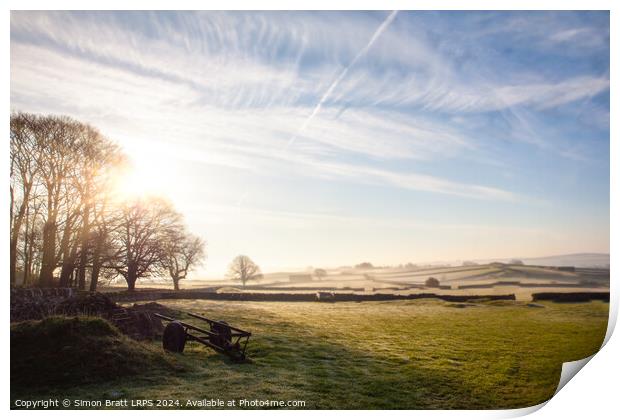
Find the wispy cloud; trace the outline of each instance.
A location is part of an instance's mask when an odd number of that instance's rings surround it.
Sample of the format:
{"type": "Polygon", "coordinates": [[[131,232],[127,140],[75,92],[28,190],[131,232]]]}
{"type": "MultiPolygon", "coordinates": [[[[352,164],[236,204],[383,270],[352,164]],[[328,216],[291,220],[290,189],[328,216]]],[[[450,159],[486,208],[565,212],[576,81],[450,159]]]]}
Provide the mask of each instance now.
{"type": "Polygon", "coordinates": [[[366,54],[376,41],[388,27],[395,18],[398,12],[399,11],[392,11],[372,35],[367,44],[356,54],[351,62],[341,71],[322,96],[317,104],[299,129],[290,139],[288,145],[291,145],[299,134],[303,132],[315,116],[321,109],[323,105],[332,94],[336,88],[345,77],[351,68],[366,54]]]}
{"type": "Polygon", "coordinates": [[[330,107],[301,137],[295,150],[282,150],[286,137],[303,119],[307,108],[296,109],[272,108],[251,113],[194,105],[198,93],[186,86],[181,90],[172,82],[158,82],[158,89],[149,89],[154,80],[122,70],[85,63],[77,58],[69,58],[34,47],[21,49],[25,56],[13,61],[14,72],[19,72],[20,78],[12,86],[16,95],[34,85],[42,87],[37,94],[54,99],[56,108],[67,113],[79,112],[88,119],[101,119],[104,126],[109,126],[107,119],[111,112],[123,118],[122,123],[115,117],[113,127],[108,132],[115,137],[135,142],[142,138],[142,142],[136,144],[138,149],[158,141],[164,147],[174,137],[177,159],[197,159],[204,163],[257,170],[257,158],[261,159],[260,172],[273,171],[274,160],[311,169],[302,172],[321,177],[339,177],[377,184],[386,183],[395,187],[477,198],[512,199],[511,194],[477,186],[471,188],[432,176],[404,175],[388,170],[373,170],[368,166],[338,163],[344,151],[380,159],[429,159],[476,147],[471,140],[443,125],[418,119],[384,113],[351,110],[337,118],[338,112],[330,107]],[[42,59],[51,64],[46,72],[40,72],[38,63],[42,59]],[[82,89],[73,89],[73,80],[80,80],[82,89]],[[89,98],[97,97],[95,108],[89,98]],[[135,131],[133,127],[142,127],[144,132],[135,131]],[[168,116],[163,121],[159,117],[162,113],[168,116]]]}
{"type": "MultiPolygon", "coordinates": [[[[320,225],[328,231],[343,218],[376,238],[393,225],[418,230],[415,219],[441,230],[476,232],[487,218],[507,229],[487,229],[489,237],[511,232],[530,241],[549,231],[541,225],[557,225],[564,214],[572,221],[594,215],[583,226],[606,220],[604,210],[579,207],[605,200],[609,150],[609,18],[603,13],[542,12],[478,13],[382,12],[11,12],[11,107],[24,111],[67,114],[94,124],[142,162],[155,167],[163,185],[198,229],[210,229],[207,236],[230,247],[221,258],[223,264],[252,241],[237,241],[219,225],[229,228],[255,209],[263,209],[253,221],[255,230],[268,229],[269,236],[290,218],[292,226],[320,225]],[[219,202],[228,209],[211,222],[205,220],[204,208],[219,202]],[[425,217],[392,217],[397,213],[427,213],[425,217]],[[531,231],[511,230],[516,218],[531,231]],[[542,213],[542,207],[554,209],[552,218],[542,213]],[[577,209],[571,214],[567,200],[577,209]],[[327,216],[325,208],[336,209],[327,216]]],[[[441,249],[454,238],[439,235],[419,243],[436,242],[441,249]]],[[[266,248],[264,234],[252,254],[266,248]]],[[[356,248],[359,242],[340,249],[356,248]]]]}
{"type": "Polygon", "coordinates": [[[583,75],[567,77],[559,80],[513,81],[510,73],[500,75],[507,81],[462,79],[455,64],[411,33],[391,24],[396,15],[392,13],[376,27],[376,20],[362,19],[341,21],[315,14],[297,15],[259,14],[252,18],[246,15],[218,13],[206,14],[176,14],[171,18],[152,15],[147,32],[130,25],[132,15],[121,21],[113,13],[95,17],[84,13],[58,13],[13,14],[12,31],[15,45],[34,44],[107,67],[116,67],[147,77],[153,77],[188,87],[200,93],[199,102],[232,108],[247,107],[314,105],[308,121],[324,106],[362,106],[419,107],[436,112],[459,113],[474,113],[495,111],[519,105],[543,108],[572,102],[595,95],[608,88],[608,75],[583,75]],[[374,65],[354,65],[365,57],[374,65]],[[308,57],[317,57],[311,66],[307,66],[308,57]],[[342,38],[343,31],[351,35],[342,38]]]}
{"type": "MultiPolygon", "coordinates": [[[[512,138],[554,150],[532,124],[527,123],[518,108],[542,111],[593,97],[609,89],[609,76],[584,75],[555,80],[535,80],[501,85],[491,80],[462,82],[454,74],[454,64],[416,36],[393,24],[398,12],[391,12],[377,26],[376,19],[363,18],[335,25],[332,17],[267,14],[245,15],[218,13],[198,14],[152,15],[147,18],[148,30],[141,30],[142,16],[132,15],[69,13],[12,13],[12,103],[79,115],[104,125],[112,135],[129,138],[137,133],[150,139],[171,137],[194,148],[209,147],[207,162],[251,169],[247,156],[258,156],[313,166],[320,160],[319,170],[355,176],[404,188],[459,196],[514,200],[514,194],[497,187],[452,183],[440,174],[430,175],[408,174],[368,162],[356,163],[342,157],[349,153],[383,162],[387,160],[434,160],[476,154],[477,161],[491,160],[481,139],[449,120],[428,117],[436,113],[460,116],[508,110],[518,116],[512,138]],[[279,150],[297,140],[294,154],[279,150]],[[307,55],[322,57],[309,65],[307,55]],[[342,29],[356,36],[339,37],[342,29]],[[413,108],[421,110],[417,117],[407,111],[413,108]],[[350,57],[342,67],[340,57],[350,57]]],[[[573,148],[559,147],[557,155],[574,159],[573,148]]],[[[582,33],[580,28],[571,33],[553,35],[560,40],[582,33]]]]}

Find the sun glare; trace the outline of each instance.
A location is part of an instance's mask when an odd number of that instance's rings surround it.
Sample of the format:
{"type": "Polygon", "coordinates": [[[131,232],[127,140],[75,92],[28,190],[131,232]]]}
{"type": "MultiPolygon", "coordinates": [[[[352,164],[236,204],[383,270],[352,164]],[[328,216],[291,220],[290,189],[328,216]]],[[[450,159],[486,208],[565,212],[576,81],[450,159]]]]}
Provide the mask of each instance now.
{"type": "Polygon", "coordinates": [[[162,166],[163,163],[151,156],[140,158],[132,158],[130,164],[118,173],[114,185],[114,192],[120,200],[149,195],[166,195],[166,186],[169,180],[162,166]]]}

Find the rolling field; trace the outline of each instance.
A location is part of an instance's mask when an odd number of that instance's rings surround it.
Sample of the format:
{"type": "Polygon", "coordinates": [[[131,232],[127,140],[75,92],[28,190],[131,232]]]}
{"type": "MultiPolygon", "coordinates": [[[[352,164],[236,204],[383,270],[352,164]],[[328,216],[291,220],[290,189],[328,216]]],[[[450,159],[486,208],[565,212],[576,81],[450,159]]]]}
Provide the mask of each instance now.
{"type": "MultiPolygon", "coordinates": [[[[64,389],[11,389],[12,398],[61,396],[65,398],[102,399],[115,395],[130,399],[199,399],[208,398],[235,399],[304,400],[306,408],[406,408],[417,409],[460,408],[517,408],[541,403],[552,396],[559,378],[562,362],[584,358],[597,351],[605,335],[609,304],[598,302],[574,304],[556,304],[543,302],[544,307],[532,307],[523,302],[479,303],[473,305],[453,304],[431,300],[351,303],[323,303],[221,302],[202,300],[177,300],[162,302],[175,309],[203,313],[209,317],[223,320],[254,333],[247,351],[252,362],[237,364],[201,345],[189,342],[184,354],[172,356],[185,369],[169,370],[155,367],[131,378],[64,389]]],[[[159,341],[145,344],[155,351],[161,351],[159,341]]]]}
{"type": "MultiPolygon", "coordinates": [[[[189,280],[182,283],[182,290],[201,290],[260,293],[331,290],[362,294],[383,293],[406,295],[407,294],[424,292],[458,295],[482,295],[515,294],[517,300],[530,300],[532,293],[543,292],[600,292],[609,290],[609,269],[584,269],[578,268],[573,271],[566,271],[551,267],[491,263],[467,266],[420,267],[411,269],[399,268],[356,269],[348,268],[327,270],[327,276],[321,279],[310,276],[310,272],[300,273],[267,273],[262,280],[250,282],[244,289],[239,284],[229,281],[217,281],[189,280]],[[430,276],[440,280],[442,289],[427,287],[423,284],[430,276]],[[307,280],[301,281],[293,279],[300,274],[306,274],[307,280]]],[[[161,282],[142,283],[138,285],[142,289],[171,289],[170,281],[165,280],[161,282]]],[[[122,285],[104,288],[103,291],[123,291],[126,287],[122,285]]]]}

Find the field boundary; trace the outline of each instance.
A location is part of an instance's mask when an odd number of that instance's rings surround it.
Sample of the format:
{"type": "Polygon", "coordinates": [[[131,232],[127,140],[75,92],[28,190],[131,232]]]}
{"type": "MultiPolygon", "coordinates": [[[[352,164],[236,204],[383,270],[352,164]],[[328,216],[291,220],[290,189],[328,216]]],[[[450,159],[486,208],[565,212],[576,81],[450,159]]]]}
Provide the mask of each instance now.
{"type": "Polygon", "coordinates": [[[149,292],[140,291],[138,292],[109,292],[105,294],[114,302],[131,302],[149,300],[174,299],[192,299],[238,301],[258,301],[305,302],[313,302],[317,301],[328,302],[347,302],[380,301],[423,299],[438,299],[451,302],[465,302],[477,300],[516,300],[515,294],[491,295],[443,295],[431,293],[425,293],[404,295],[394,294],[377,294],[367,295],[348,293],[230,293],[222,293],[202,291],[183,291],[149,292]]]}

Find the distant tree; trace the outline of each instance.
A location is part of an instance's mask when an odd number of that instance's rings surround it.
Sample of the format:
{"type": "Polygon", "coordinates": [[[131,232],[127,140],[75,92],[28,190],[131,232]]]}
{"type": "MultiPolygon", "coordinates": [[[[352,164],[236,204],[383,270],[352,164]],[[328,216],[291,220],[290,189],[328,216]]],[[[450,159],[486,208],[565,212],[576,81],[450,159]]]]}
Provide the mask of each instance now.
{"type": "Polygon", "coordinates": [[[524,265],[524,262],[522,260],[516,259],[511,259],[509,262],[509,264],[514,265],[524,265]]]}
{"type": "Polygon", "coordinates": [[[240,281],[244,287],[248,281],[262,278],[261,270],[248,256],[242,255],[238,255],[230,264],[227,275],[228,278],[236,281],[240,281]]]}
{"type": "Polygon", "coordinates": [[[363,262],[361,263],[356,265],[355,268],[358,269],[372,269],[375,267],[369,262],[363,262]]]}
{"type": "Polygon", "coordinates": [[[165,254],[164,265],[168,272],[173,282],[174,290],[179,290],[179,284],[180,280],[185,279],[191,268],[201,262],[204,258],[204,241],[200,238],[186,232],[185,229],[181,229],[170,232],[165,244],[165,254]]]}
{"type": "Polygon", "coordinates": [[[410,262],[406,264],[405,263],[405,268],[408,269],[413,269],[417,268],[417,265],[410,262]]]}
{"type": "Polygon", "coordinates": [[[429,277],[425,282],[425,286],[428,287],[436,288],[440,286],[440,281],[437,279],[433,277],[429,277]]]}
{"type": "Polygon", "coordinates": [[[326,270],[319,268],[318,268],[314,270],[314,276],[318,278],[319,282],[320,281],[325,277],[327,276],[327,274],[326,270]]]}
{"type": "Polygon", "coordinates": [[[474,266],[479,265],[476,262],[472,261],[463,261],[462,265],[465,266],[474,266]]]}

